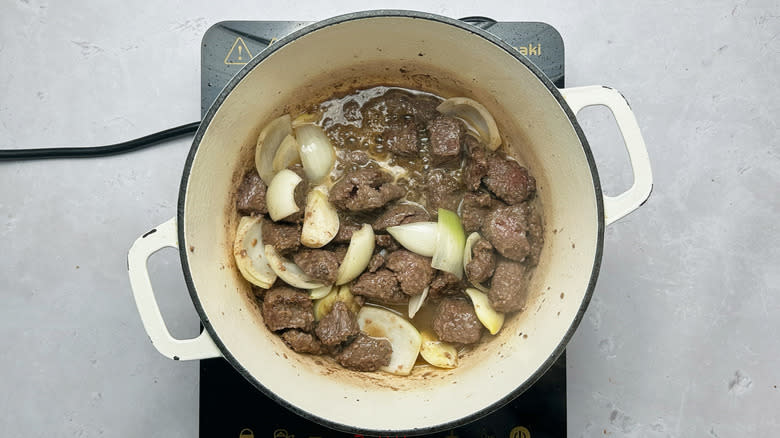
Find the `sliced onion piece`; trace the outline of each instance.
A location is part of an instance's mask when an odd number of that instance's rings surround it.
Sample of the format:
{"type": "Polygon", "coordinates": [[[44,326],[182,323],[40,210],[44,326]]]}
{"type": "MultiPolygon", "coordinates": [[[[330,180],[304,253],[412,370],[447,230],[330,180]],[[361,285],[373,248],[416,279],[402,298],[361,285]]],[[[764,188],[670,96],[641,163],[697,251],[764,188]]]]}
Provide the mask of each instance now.
{"type": "Polygon", "coordinates": [[[265,254],[262,236],[262,217],[245,216],[240,219],[234,242],[233,251],[236,262],[240,272],[250,283],[265,289],[270,288],[277,276],[271,268],[265,254]]]}
{"type": "Polygon", "coordinates": [[[299,153],[303,167],[307,177],[312,183],[316,184],[323,180],[330,172],[335,162],[336,157],[335,150],[326,134],[319,126],[312,124],[304,124],[295,128],[295,135],[299,144],[299,153]]]}
{"type": "Polygon", "coordinates": [[[362,306],[354,298],[348,285],[343,285],[341,286],[332,288],[329,294],[320,299],[315,300],[313,308],[315,320],[318,321],[330,312],[335,302],[340,301],[346,304],[347,307],[355,314],[357,314],[362,306]]]}
{"type": "Polygon", "coordinates": [[[477,317],[480,321],[489,331],[491,335],[495,335],[502,327],[505,317],[503,313],[498,312],[492,307],[486,294],[474,288],[467,288],[466,293],[470,298],[474,306],[477,317]]]}
{"type": "Polygon", "coordinates": [[[275,175],[268,186],[266,196],[266,202],[269,215],[273,221],[277,221],[297,212],[300,210],[295,201],[295,188],[303,179],[294,172],[288,169],[283,169],[275,175]]]}
{"type": "Polygon", "coordinates": [[[421,294],[410,297],[408,305],[408,314],[410,319],[414,318],[415,314],[419,311],[428,295],[429,291],[429,287],[426,287],[421,294]]]}
{"type": "Polygon", "coordinates": [[[440,208],[438,211],[438,221],[435,250],[432,256],[431,266],[436,269],[442,270],[451,273],[461,280],[463,276],[463,258],[465,243],[465,234],[459,217],[454,212],[440,208]]]}
{"type": "Polygon", "coordinates": [[[319,248],[330,242],[338,233],[340,220],[336,208],[328,201],[328,189],[324,186],[318,186],[310,191],[307,197],[301,237],[301,243],[305,246],[312,248],[319,248]]]}
{"type": "Polygon", "coordinates": [[[472,99],[464,97],[456,97],[447,99],[436,108],[440,113],[462,119],[472,128],[476,131],[480,138],[486,145],[491,150],[495,151],[501,144],[501,140],[497,125],[494,119],[487,109],[481,104],[472,99]]]}
{"type": "Polygon", "coordinates": [[[453,345],[439,340],[435,334],[427,330],[420,333],[422,342],[421,345],[420,354],[425,361],[434,366],[442,368],[455,368],[458,364],[458,355],[457,350],[453,345]]]}
{"type": "Polygon", "coordinates": [[[360,230],[354,232],[351,238],[350,243],[345,256],[339,268],[336,284],[341,285],[346,283],[358,277],[365,269],[368,265],[375,247],[375,237],[372,227],[368,224],[363,224],[360,230]]]}
{"type": "Polygon", "coordinates": [[[278,172],[300,162],[299,151],[298,153],[299,146],[297,141],[293,135],[287,135],[279,146],[273,159],[272,168],[274,173],[278,172]]]}
{"type": "Polygon", "coordinates": [[[313,279],[302,271],[301,268],[294,263],[280,256],[272,245],[265,245],[265,252],[271,268],[276,273],[279,278],[291,286],[303,289],[315,289],[325,286],[325,284],[313,279]]]}
{"type": "Polygon", "coordinates": [[[378,369],[393,374],[409,376],[419,354],[422,340],[419,332],[409,321],[390,311],[370,306],[364,306],[360,311],[357,318],[360,329],[368,335],[377,338],[385,338],[391,343],[392,351],[390,362],[387,366],[378,369]]]}
{"type": "MultiPolygon", "coordinates": [[[[466,240],[463,256],[463,268],[467,278],[468,278],[468,272],[465,267],[471,262],[473,257],[472,252],[473,246],[481,237],[478,232],[472,232],[466,240]]],[[[473,286],[483,292],[487,293],[490,289],[481,284],[469,280],[473,286]]]]}
{"type": "Polygon", "coordinates": [[[286,114],[270,122],[270,123],[263,128],[258,137],[255,153],[255,165],[259,175],[268,186],[273,178],[275,172],[273,170],[273,161],[279,147],[283,140],[292,133],[291,118],[286,114]]]}
{"type": "Polygon", "coordinates": [[[315,123],[319,120],[320,116],[314,113],[303,113],[292,120],[292,128],[294,129],[305,124],[311,124],[315,123]]]}
{"type": "Polygon", "coordinates": [[[435,250],[438,225],[436,222],[417,222],[406,224],[388,227],[387,232],[405,248],[417,254],[427,257],[432,257],[435,250]]]}
{"type": "Polygon", "coordinates": [[[324,286],[312,289],[309,292],[310,298],[313,300],[317,300],[325,297],[335,290],[333,285],[324,285],[324,286]]]}

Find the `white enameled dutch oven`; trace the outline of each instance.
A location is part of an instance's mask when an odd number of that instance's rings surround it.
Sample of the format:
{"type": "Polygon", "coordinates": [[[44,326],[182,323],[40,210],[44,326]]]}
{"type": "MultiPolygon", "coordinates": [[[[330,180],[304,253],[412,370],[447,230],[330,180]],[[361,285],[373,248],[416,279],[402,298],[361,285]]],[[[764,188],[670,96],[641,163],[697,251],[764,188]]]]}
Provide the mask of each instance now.
{"type": "Polygon", "coordinates": [[[489,33],[456,20],[430,14],[402,11],[374,11],[349,14],[319,22],[281,39],[252,60],[225,87],[201,123],[185,165],[180,191],[177,216],[140,237],[129,250],[129,273],[138,309],[151,342],[164,355],[179,361],[223,357],[259,390],[298,414],[336,429],[369,434],[414,435],[452,428],[488,414],[513,399],[536,381],[563,351],[582,318],[594,289],[601,260],[605,226],[638,208],[650,195],[652,180],[648,156],[636,121],[623,96],[611,88],[596,86],[560,90],[525,57],[489,33]],[[530,168],[537,181],[545,222],[545,245],[532,284],[527,309],[507,322],[499,335],[461,357],[459,368],[448,370],[426,369],[406,377],[377,373],[360,373],[343,369],[326,358],[294,353],[266,328],[248,283],[239,275],[231,252],[237,222],[234,197],[241,176],[252,164],[256,138],[264,124],[284,113],[296,113],[334,92],[380,84],[422,89],[447,97],[466,95],[485,105],[495,117],[508,152],[530,168]],[[161,316],[146,270],[147,257],[163,247],[178,247],[186,283],[205,330],[195,339],[181,340],[171,337],[161,316]],[[605,105],[613,112],[628,151],[634,175],[632,187],[614,198],[603,195],[590,147],[574,115],[588,105],[605,105]]]}

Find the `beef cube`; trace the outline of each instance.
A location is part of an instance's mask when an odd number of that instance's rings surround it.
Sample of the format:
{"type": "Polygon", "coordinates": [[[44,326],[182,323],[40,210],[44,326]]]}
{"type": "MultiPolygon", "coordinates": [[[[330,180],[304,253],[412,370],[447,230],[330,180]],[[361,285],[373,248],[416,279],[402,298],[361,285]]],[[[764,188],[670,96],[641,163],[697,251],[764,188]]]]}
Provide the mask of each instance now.
{"type": "Polygon", "coordinates": [[[483,223],[482,230],[484,236],[495,248],[503,256],[516,261],[523,261],[528,257],[531,264],[538,260],[539,253],[543,245],[542,227],[540,218],[533,207],[527,203],[496,208],[488,214],[483,223]]]}
{"type": "Polygon", "coordinates": [[[401,198],[405,193],[403,189],[392,182],[393,178],[389,173],[376,169],[361,169],[342,176],[332,187],[328,199],[339,209],[353,211],[370,211],[381,207],[391,201],[401,198]]]}
{"type": "Polygon", "coordinates": [[[484,179],[485,184],[491,192],[504,201],[511,205],[519,203],[528,199],[535,193],[536,187],[536,183],[534,177],[530,175],[527,169],[521,166],[516,162],[498,154],[493,154],[487,160],[488,166],[487,175],[484,179]]]}
{"type": "Polygon", "coordinates": [[[392,236],[384,234],[375,234],[375,241],[377,246],[385,249],[388,251],[393,251],[397,250],[401,248],[400,244],[395,240],[392,236]]]}
{"type": "Polygon", "coordinates": [[[498,261],[488,294],[489,301],[494,309],[499,312],[511,312],[521,310],[525,305],[527,297],[527,287],[528,279],[526,273],[528,268],[524,264],[506,259],[502,259],[498,261]]]}
{"type": "Polygon", "coordinates": [[[385,268],[381,268],[374,273],[367,272],[358,277],[351,289],[352,294],[362,296],[371,301],[381,304],[392,305],[405,304],[408,302],[409,296],[403,293],[397,278],[393,272],[385,268]]]}
{"type": "Polygon", "coordinates": [[[344,302],[336,300],[330,312],[323,317],[319,322],[315,330],[316,335],[324,345],[333,347],[351,339],[358,334],[360,330],[354,313],[349,310],[344,302]]]}
{"type": "Polygon", "coordinates": [[[370,260],[367,268],[369,272],[373,273],[375,272],[384,265],[386,260],[382,253],[375,253],[370,260]]]}
{"type": "Polygon", "coordinates": [[[410,223],[428,221],[430,220],[430,216],[426,210],[415,204],[398,204],[389,208],[374,221],[373,228],[376,232],[386,229],[387,227],[400,225],[410,223]]]}
{"type": "Polygon", "coordinates": [[[385,267],[394,272],[403,292],[408,295],[412,296],[421,294],[425,288],[429,286],[433,276],[433,269],[431,266],[431,258],[419,255],[406,250],[398,250],[388,255],[385,267]]]}
{"type": "Polygon", "coordinates": [[[312,302],[308,294],[297,289],[285,286],[279,286],[268,291],[265,295],[262,306],[262,313],[264,321],[270,330],[275,331],[291,328],[301,329],[304,331],[310,331],[313,326],[314,318],[312,302]]]}
{"type": "Polygon", "coordinates": [[[482,283],[492,276],[495,268],[495,257],[492,245],[487,240],[481,238],[472,246],[472,259],[465,267],[466,277],[473,282],[478,283],[482,283]]]}
{"type": "Polygon", "coordinates": [[[482,182],[482,178],[487,175],[488,167],[488,163],[487,158],[488,152],[485,147],[474,137],[468,135],[464,141],[467,157],[464,165],[462,177],[467,190],[478,190],[482,182]]]}
{"type": "Polygon", "coordinates": [[[391,125],[383,134],[385,144],[388,150],[399,156],[414,157],[418,155],[420,147],[420,143],[417,132],[418,130],[417,126],[412,120],[404,120],[403,123],[391,125]]]}
{"type": "Polygon", "coordinates": [[[483,326],[477,317],[472,304],[464,299],[454,298],[445,298],[439,304],[436,309],[433,324],[434,330],[441,341],[462,344],[471,344],[479,341],[482,333],[483,326]]]}
{"type": "Polygon", "coordinates": [[[426,179],[426,198],[428,210],[432,212],[437,212],[440,207],[451,211],[456,212],[461,201],[463,194],[462,185],[454,176],[443,169],[432,169],[426,179]]]}
{"type": "Polygon", "coordinates": [[[262,226],[263,244],[270,244],[281,254],[287,254],[298,250],[301,244],[300,239],[302,226],[297,224],[288,224],[276,223],[270,220],[264,220],[262,226]]]}
{"type": "Polygon", "coordinates": [[[431,283],[428,297],[432,300],[438,300],[444,297],[456,295],[463,293],[465,290],[465,284],[453,274],[445,271],[436,270],[435,275],[431,283]]]}
{"type": "Polygon", "coordinates": [[[463,122],[453,117],[442,115],[430,121],[427,126],[430,140],[430,150],[433,164],[436,165],[460,158],[461,140],[466,132],[466,128],[463,122]]]}
{"type": "Polygon", "coordinates": [[[338,243],[349,243],[354,232],[359,230],[362,226],[362,225],[349,216],[339,214],[339,229],[336,235],[331,242],[338,243]]]}
{"type": "Polygon", "coordinates": [[[285,344],[293,350],[299,353],[305,353],[319,355],[327,353],[327,350],[317,337],[310,333],[295,329],[291,329],[284,332],[280,335],[285,344]]]}
{"type": "Polygon", "coordinates": [[[371,337],[361,332],[354,340],[335,355],[336,361],[346,368],[361,371],[375,371],[380,368],[389,365],[392,352],[392,347],[390,343],[387,339],[380,339],[371,337]]]}
{"type": "Polygon", "coordinates": [[[266,185],[254,169],[245,175],[238,189],[236,203],[237,211],[243,215],[258,215],[267,213],[266,200],[266,185]]]}
{"type": "Polygon", "coordinates": [[[480,230],[484,220],[493,209],[504,205],[501,201],[494,199],[487,193],[483,191],[477,192],[468,192],[464,194],[461,212],[462,222],[465,231],[469,233],[480,230]]]}
{"type": "Polygon", "coordinates": [[[320,280],[326,283],[335,283],[338,273],[340,261],[338,255],[331,251],[323,249],[304,249],[295,253],[293,257],[295,262],[306,274],[315,279],[320,280]]]}

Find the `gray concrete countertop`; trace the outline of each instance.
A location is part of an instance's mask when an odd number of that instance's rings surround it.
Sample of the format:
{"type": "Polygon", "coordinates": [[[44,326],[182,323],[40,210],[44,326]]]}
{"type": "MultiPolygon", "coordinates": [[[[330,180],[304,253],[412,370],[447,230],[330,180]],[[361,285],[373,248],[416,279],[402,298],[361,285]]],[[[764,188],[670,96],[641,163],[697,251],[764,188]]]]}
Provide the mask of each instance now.
{"type": "MultiPolygon", "coordinates": [[[[568,350],[568,436],[691,437],[756,437],[780,435],[780,317],[780,231],[777,220],[780,213],[780,6],[773,0],[554,2],[444,2],[420,0],[391,5],[452,16],[484,15],[504,20],[549,22],[561,32],[566,46],[567,86],[606,84],[624,92],[637,115],[652,161],[656,188],[648,204],[608,228],[602,270],[592,303],[568,350]]],[[[132,298],[125,263],[127,249],[137,236],[174,215],[181,169],[190,143],[184,139],[140,152],[103,159],[0,163],[0,435],[19,437],[78,436],[197,436],[197,362],[173,362],[158,354],[146,337],[132,298]]],[[[210,25],[225,19],[315,20],[349,11],[389,6],[379,2],[351,1],[328,7],[325,2],[152,2],[0,0],[0,148],[95,145],[127,139],[199,119],[200,38],[210,25]]],[[[151,258],[152,279],[161,296],[163,312],[175,335],[186,336],[197,333],[197,318],[185,289],[176,252],[168,249],[151,258]]],[[[630,183],[628,165],[607,110],[587,110],[581,114],[608,193],[618,193],[630,183]]]]}

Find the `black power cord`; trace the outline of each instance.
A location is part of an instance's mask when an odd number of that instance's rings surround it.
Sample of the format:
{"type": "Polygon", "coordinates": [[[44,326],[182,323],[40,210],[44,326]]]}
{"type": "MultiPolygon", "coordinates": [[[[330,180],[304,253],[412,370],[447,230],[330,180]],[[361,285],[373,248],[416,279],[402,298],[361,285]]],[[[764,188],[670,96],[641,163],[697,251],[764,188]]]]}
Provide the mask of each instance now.
{"type": "Polygon", "coordinates": [[[93,147],[68,147],[25,149],[10,149],[0,150],[0,161],[49,159],[66,158],[87,158],[107,156],[138,150],[175,138],[194,133],[198,128],[201,122],[193,122],[187,124],[171,128],[129,141],[109,145],[93,147]]]}

